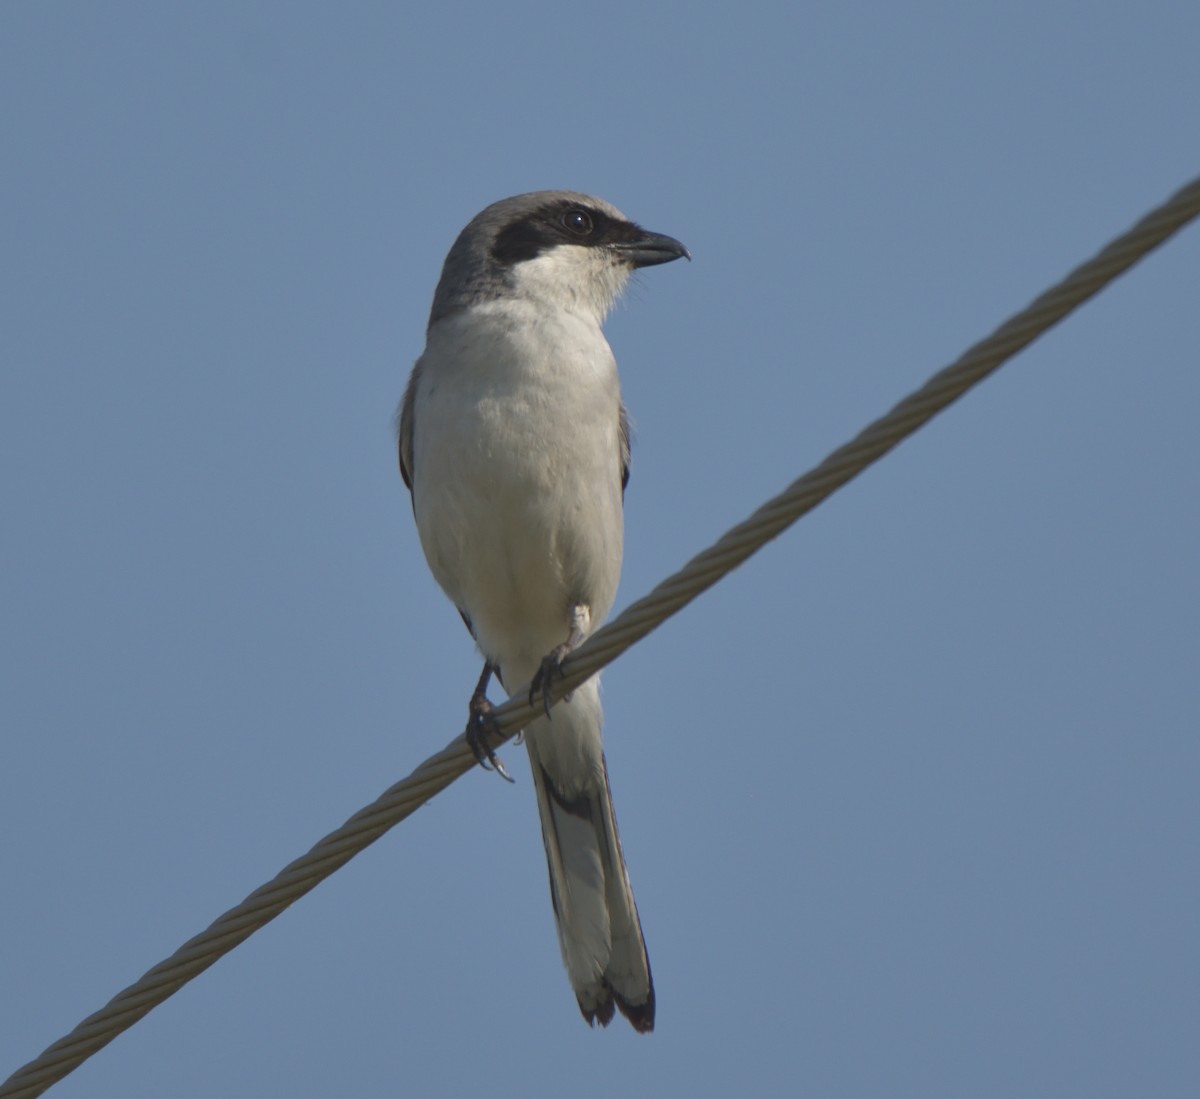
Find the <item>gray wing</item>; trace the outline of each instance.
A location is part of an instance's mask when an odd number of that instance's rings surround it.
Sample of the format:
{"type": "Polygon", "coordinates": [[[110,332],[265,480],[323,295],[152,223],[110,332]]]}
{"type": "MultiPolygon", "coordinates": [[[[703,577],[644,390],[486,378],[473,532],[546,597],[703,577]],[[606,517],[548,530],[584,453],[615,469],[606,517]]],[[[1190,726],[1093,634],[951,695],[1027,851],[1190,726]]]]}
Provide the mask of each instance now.
{"type": "MultiPolygon", "coordinates": [[[[623,401],[619,401],[619,439],[621,470],[621,485],[623,496],[630,477],[631,455],[631,432],[628,413],[623,401]]],[[[406,395],[406,405],[408,400],[406,395]]]]}
{"type": "MultiPolygon", "coordinates": [[[[401,475],[412,496],[413,493],[413,470],[414,436],[413,429],[415,396],[420,368],[419,359],[412,372],[397,416],[399,464],[401,475]]],[[[472,637],[475,635],[473,624],[467,612],[459,606],[458,611],[472,637]]],[[[415,496],[412,504],[415,512],[415,496]]]]}
{"type": "Polygon", "coordinates": [[[413,490],[414,422],[414,404],[421,364],[419,359],[410,376],[397,418],[399,463],[401,475],[411,495],[413,490]]]}

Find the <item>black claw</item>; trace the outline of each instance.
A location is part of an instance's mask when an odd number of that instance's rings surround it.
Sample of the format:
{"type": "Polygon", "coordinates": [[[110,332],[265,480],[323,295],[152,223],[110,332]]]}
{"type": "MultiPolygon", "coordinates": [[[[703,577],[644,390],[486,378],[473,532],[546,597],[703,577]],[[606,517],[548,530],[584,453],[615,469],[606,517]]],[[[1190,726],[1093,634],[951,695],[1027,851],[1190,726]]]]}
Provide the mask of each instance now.
{"type": "Polygon", "coordinates": [[[490,745],[490,737],[500,738],[500,731],[494,715],[494,708],[486,696],[486,686],[494,669],[488,663],[469,704],[469,717],[464,736],[478,764],[485,770],[493,770],[509,783],[514,781],[490,745]]]}
{"type": "Polygon", "coordinates": [[[529,705],[537,706],[537,696],[541,695],[543,708],[547,719],[551,718],[551,690],[554,678],[563,676],[563,665],[566,658],[572,650],[573,646],[568,643],[558,646],[544,659],[531,681],[529,696],[529,705]]]}

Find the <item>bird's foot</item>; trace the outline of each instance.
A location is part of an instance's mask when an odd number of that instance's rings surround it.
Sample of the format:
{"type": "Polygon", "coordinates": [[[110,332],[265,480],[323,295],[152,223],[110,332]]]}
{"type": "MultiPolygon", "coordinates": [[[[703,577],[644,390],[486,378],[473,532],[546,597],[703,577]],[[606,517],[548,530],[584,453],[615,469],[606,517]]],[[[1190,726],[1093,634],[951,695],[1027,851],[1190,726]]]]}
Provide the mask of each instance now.
{"type": "MultiPolygon", "coordinates": [[[[537,699],[540,694],[543,708],[548,719],[551,715],[551,690],[554,678],[563,676],[562,665],[574,646],[565,641],[554,649],[543,659],[539,668],[531,680],[529,696],[530,705],[537,706],[537,699]]],[[[570,694],[564,696],[564,700],[569,700],[570,694]]]]}
{"type": "Polygon", "coordinates": [[[491,746],[491,739],[500,740],[501,734],[494,712],[495,708],[486,696],[486,687],[495,668],[487,664],[469,703],[469,718],[464,734],[467,743],[479,765],[486,770],[494,770],[510,784],[513,780],[491,746]]]}
{"type": "MultiPolygon", "coordinates": [[[[557,646],[543,660],[537,672],[531,681],[529,699],[530,705],[536,705],[537,695],[541,695],[543,707],[548,719],[551,715],[551,702],[550,693],[554,678],[563,676],[563,664],[566,659],[583,641],[587,634],[591,622],[590,608],[583,603],[572,607],[570,632],[565,642],[557,646]]],[[[563,696],[563,701],[570,702],[571,692],[563,696]]]]}
{"type": "Polygon", "coordinates": [[[485,698],[477,700],[473,698],[470,707],[470,715],[465,731],[465,739],[479,765],[486,770],[495,770],[505,781],[514,782],[504,765],[491,746],[490,740],[499,739],[501,735],[492,704],[485,698]]]}

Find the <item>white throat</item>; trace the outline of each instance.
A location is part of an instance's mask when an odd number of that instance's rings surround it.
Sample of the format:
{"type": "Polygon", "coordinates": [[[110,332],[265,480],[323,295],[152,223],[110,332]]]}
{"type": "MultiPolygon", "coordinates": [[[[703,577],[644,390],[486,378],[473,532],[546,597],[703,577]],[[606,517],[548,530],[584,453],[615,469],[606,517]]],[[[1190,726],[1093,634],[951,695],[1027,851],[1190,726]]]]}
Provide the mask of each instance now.
{"type": "Polygon", "coordinates": [[[630,274],[630,267],[616,256],[603,250],[573,245],[560,245],[529,260],[518,263],[511,270],[513,290],[520,295],[539,302],[589,317],[599,326],[625,287],[630,274]]]}

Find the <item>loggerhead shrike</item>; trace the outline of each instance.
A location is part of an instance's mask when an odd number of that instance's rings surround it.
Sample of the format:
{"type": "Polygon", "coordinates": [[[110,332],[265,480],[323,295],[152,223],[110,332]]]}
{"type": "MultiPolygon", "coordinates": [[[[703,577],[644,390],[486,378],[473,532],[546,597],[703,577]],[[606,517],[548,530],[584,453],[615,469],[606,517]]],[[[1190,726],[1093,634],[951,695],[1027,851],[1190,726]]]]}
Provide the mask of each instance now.
{"type": "Polygon", "coordinates": [[[550,712],[546,691],[565,658],[609,614],[618,584],[623,544],[623,493],[630,471],[629,427],[614,357],[600,327],[633,270],[691,256],[679,240],[643,230],[602,199],[567,191],[544,191],[510,197],[487,207],[464,228],[449,252],[433,299],[425,349],[413,370],[399,413],[400,468],[411,497],[420,541],[433,576],[461,613],[486,662],[470,702],[466,736],[481,764],[506,773],[487,741],[495,723],[485,691],[493,673],[509,691],[529,681],[547,702],[546,715],[524,729],[549,867],[551,896],[563,960],[584,1019],[607,1026],[618,1007],[639,1033],[654,1029],[655,997],[648,958],[619,840],[602,747],[598,676],[585,682],[550,712]]]}

